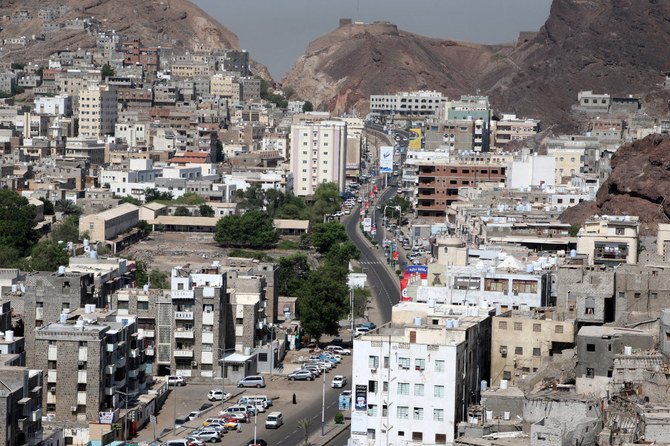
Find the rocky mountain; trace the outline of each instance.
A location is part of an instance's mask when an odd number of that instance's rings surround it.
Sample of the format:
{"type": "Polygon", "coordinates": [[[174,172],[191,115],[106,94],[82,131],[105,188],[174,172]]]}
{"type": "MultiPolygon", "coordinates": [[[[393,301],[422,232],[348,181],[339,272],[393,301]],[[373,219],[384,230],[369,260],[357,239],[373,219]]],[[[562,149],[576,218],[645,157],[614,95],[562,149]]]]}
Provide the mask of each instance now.
{"type": "Polygon", "coordinates": [[[491,95],[495,107],[524,116],[539,117],[548,123],[570,124],[572,106],[579,90],[591,90],[616,95],[643,94],[655,89],[662,79],[661,70],[667,65],[670,40],[670,2],[657,0],[554,0],[547,21],[537,33],[522,33],[516,44],[489,46],[433,39],[401,31],[389,24],[345,25],[311,43],[307,50],[282,82],[294,90],[298,96],[337,112],[352,107],[367,110],[366,98],[371,94],[419,89],[435,89],[452,96],[479,92],[491,95]]]}
{"type": "Polygon", "coordinates": [[[565,211],[560,217],[561,221],[573,224],[580,224],[593,215],[636,215],[640,217],[641,231],[646,234],[655,234],[657,222],[670,223],[670,185],[670,135],[660,135],[656,134],[623,146],[614,154],[611,162],[612,173],[599,190],[595,202],[584,202],[565,211]]]}
{"type": "MultiPolygon", "coordinates": [[[[174,48],[175,52],[192,51],[195,42],[214,47],[240,49],[240,44],[237,36],[197,6],[187,0],[0,0],[0,9],[2,13],[0,20],[0,40],[14,37],[39,35],[44,32],[43,24],[62,24],[69,20],[79,18],[93,18],[100,25],[87,31],[62,29],[54,33],[52,38],[42,41],[38,40],[33,42],[26,48],[13,47],[5,45],[5,52],[0,60],[9,60],[26,62],[45,59],[54,52],[63,49],[91,48],[95,46],[96,30],[114,30],[131,38],[139,38],[146,46],[165,46],[174,48]],[[62,6],[62,13],[50,20],[39,19],[38,11],[62,6]],[[15,19],[25,10],[30,16],[26,19],[15,19]]],[[[266,68],[257,63],[258,72],[270,78],[266,68]]]]}

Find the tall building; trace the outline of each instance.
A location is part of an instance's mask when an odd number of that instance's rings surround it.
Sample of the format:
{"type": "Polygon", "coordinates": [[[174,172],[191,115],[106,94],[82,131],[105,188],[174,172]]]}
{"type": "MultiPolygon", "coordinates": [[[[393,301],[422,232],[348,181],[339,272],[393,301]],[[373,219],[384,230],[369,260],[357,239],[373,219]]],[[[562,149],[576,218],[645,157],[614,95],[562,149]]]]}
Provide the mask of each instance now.
{"type": "Polygon", "coordinates": [[[396,94],[378,95],[370,95],[370,109],[372,113],[399,115],[427,115],[435,113],[447,99],[440,92],[434,91],[416,91],[412,92],[400,92],[396,94]]]}
{"type": "Polygon", "coordinates": [[[445,120],[469,120],[474,121],[474,140],[473,149],[478,152],[483,151],[488,151],[490,139],[490,117],[491,113],[488,96],[461,96],[460,100],[445,101],[444,107],[441,111],[445,120]]]}
{"type": "Polygon", "coordinates": [[[42,413],[41,409],[43,389],[42,384],[43,376],[42,371],[29,369],[21,367],[8,367],[0,366],[0,445],[13,446],[23,445],[32,446],[40,444],[42,440],[42,413]]]}
{"type": "Polygon", "coordinates": [[[362,336],[354,341],[351,429],[351,437],[356,445],[419,444],[453,444],[457,423],[466,418],[468,405],[479,403],[480,382],[488,379],[491,320],[489,310],[475,307],[459,307],[402,302],[393,308],[391,322],[362,336]]]}
{"type": "Polygon", "coordinates": [[[290,163],[294,179],[293,193],[297,196],[312,196],[319,184],[326,182],[333,182],[338,185],[340,191],[344,191],[346,167],[347,126],[345,122],[337,121],[320,121],[318,122],[303,122],[291,126],[291,144],[290,163]]]}
{"type": "Polygon", "coordinates": [[[79,92],[79,105],[78,110],[79,132],[79,137],[100,137],[106,135],[113,135],[117,117],[117,93],[114,87],[96,84],[92,84],[79,92]]]}

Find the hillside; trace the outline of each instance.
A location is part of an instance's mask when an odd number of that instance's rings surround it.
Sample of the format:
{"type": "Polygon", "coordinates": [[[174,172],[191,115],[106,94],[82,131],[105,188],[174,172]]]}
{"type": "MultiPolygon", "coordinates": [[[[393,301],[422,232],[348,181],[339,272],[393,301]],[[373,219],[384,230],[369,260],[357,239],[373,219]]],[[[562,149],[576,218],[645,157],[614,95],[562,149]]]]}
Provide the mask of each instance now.
{"type": "Polygon", "coordinates": [[[578,90],[591,90],[618,95],[637,94],[642,96],[656,89],[662,80],[661,71],[667,64],[670,41],[670,2],[653,0],[554,0],[547,21],[539,31],[526,36],[514,45],[488,46],[428,38],[399,30],[393,25],[346,25],[314,41],[284,79],[283,84],[293,89],[298,97],[311,100],[322,107],[338,112],[350,107],[367,110],[367,98],[370,94],[420,89],[435,89],[452,96],[479,92],[491,95],[495,106],[499,109],[520,115],[538,117],[550,124],[572,125],[571,107],[576,101],[578,90]]]}
{"type": "Polygon", "coordinates": [[[561,221],[573,224],[580,224],[593,215],[636,215],[640,217],[642,234],[655,234],[657,223],[670,223],[670,182],[670,135],[651,135],[645,138],[623,146],[617,150],[611,161],[612,173],[598,191],[595,202],[585,202],[566,210],[560,217],[561,221]]]}

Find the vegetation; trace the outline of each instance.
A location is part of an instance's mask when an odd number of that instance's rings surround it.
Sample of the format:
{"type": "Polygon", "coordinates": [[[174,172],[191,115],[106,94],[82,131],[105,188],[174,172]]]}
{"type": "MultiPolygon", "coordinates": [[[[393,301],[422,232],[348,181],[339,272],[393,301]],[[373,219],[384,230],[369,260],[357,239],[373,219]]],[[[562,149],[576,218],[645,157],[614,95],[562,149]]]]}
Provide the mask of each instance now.
{"type": "Polygon", "coordinates": [[[214,209],[210,206],[206,204],[201,204],[199,207],[199,212],[200,216],[207,217],[214,217],[215,213],[214,209]]]}
{"type": "Polygon", "coordinates": [[[339,410],[335,415],[334,420],[336,424],[344,424],[344,420],[345,418],[341,411],[340,413],[339,410]]]}
{"type": "Polygon", "coordinates": [[[138,286],[142,287],[146,284],[150,284],[151,287],[161,289],[165,289],[170,288],[169,279],[167,273],[154,269],[148,271],[146,263],[142,261],[136,261],[136,267],[135,276],[138,286]]]}
{"type": "Polygon", "coordinates": [[[16,62],[12,62],[10,66],[12,70],[22,70],[25,68],[25,64],[20,63],[16,62]]]}
{"type": "Polygon", "coordinates": [[[137,206],[141,206],[142,205],[142,201],[136,198],[128,196],[123,196],[125,197],[120,197],[119,199],[121,203],[128,203],[133,204],[137,206]]]}
{"type": "Polygon", "coordinates": [[[262,251],[256,251],[240,249],[234,249],[229,252],[228,257],[233,257],[248,258],[256,260],[265,262],[266,261],[271,261],[274,259],[262,251]]]}
{"type": "Polygon", "coordinates": [[[307,256],[302,253],[297,253],[290,256],[281,257],[279,261],[278,272],[278,291],[280,296],[297,296],[304,282],[307,278],[310,270],[309,262],[307,256]]]}
{"type": "Polygon", "coordinates": [[[295,250],[300,249],[300,245],[297,243],[291,240],[280,240],[277,245],[277,249],[286,250],[295,250]]]}
{"type": "Polygon", "coordinates": [[[578,233],[581,228],[581,226],[577,224],[572,224],[568,230],[568,232],[569,236],[574,237],[575,237],[579,234],[578,233]]]}
{"type": "Polygon", "coordinates": [[[104,81],[107,77],[111,77],[115,75],[115,72],[113,68],[107,63],[102,66],[101,71],[101,77],[104,81]]]}
{"type": "Polygon", "coordinates": [[[40,198],[40,201],[42,201],[44,205],[43,210],[44,215],[54,215],[55,209],[53,203],[49,200],[45,198],[40,198]]]}
{"type": "Polygon", "coordinates": [[[27,199],[8,189],[2,189],[0,192],[0,267],[10,267],[15,265],[21,258],[26,256],[37,241],[39,236],[33,228],[36,215],[34,206],[30,205],[27,199]]]}
{"type": "Polygon", "coordinates": [[[336,221],[332,221],[325,223],[319,223],[314,226],[310,235],[310,244],[316,248],[317,252],[324,254],[329,252],[336,244],[346,241],[348,239],[343,225],[336,221]]]}
{"type": "Polygon", "coordinates": [[[264,78],[257,77],[260,81],[260,91],[261,99],[274,104],[280,108],[288,108],[288,102],[287,98],[283,95],[270,92],[270,86],[268,82],[264,78]]]}
{"type": "Polygon", "coordinates": [[[30,258],[25,260],[21,265],[22,269],[30,271],[53,271],[57,270],[59,266],[69,264],[69,256],[65,249],[65,243],[61,244],[50,240],[42,240],[32,247],[30,258]]]}
{"type": "Polygon", "coordinates": [[[411,201],[403,197],[399,196],[394,197],[385,201],[382,207],[382,210],[385,206],[389,207],[386,212],[386,216],[390,218],[396,218],[400,217],[396,208],[396,207],[400,207],[401,211],[401,215],[412,211],[412,206],[411,201]]]}
{"type": "Polygon", "coordinates": [[[149,188],[145,190],[145,203],[161,200],[171,201],[174,198],[170,192],[161,192],[155,188],[149,188]]]}
{"type": "Polygon", "coordinates": [[[218,163],[223,162],[224,160],[223,145],[221,141],[217,141],[216,143],[215,162],[218,163]]]}
{"type": "Polygon", "coordinates": [[[174,214],[176,216],[191,216],[191,212],[184,206],[180,206],[176,208],[174,214]]]}
{"type": "Polygon", "coordinates": [[[314,107],[312,103],[309,101],[305,101],[303,105],[302,110],[304,112],[309,112],[314,111],[314,107]]]}
{"type": "Polygon", "coordinates": [[[53,242],[75,242],[79,241],[79,219],[77,215],[69,215],[64,221],[53,228],[51,232],[50,237],[53,242]]]}
{"type": "Polygon", "coordinates": [[[74,215],[78,216],[81,215],[82,211],[73,201],[66,199],[60,199],[56,201],[56,202],[54,207],[56,211],[62,213],[66,215],[74,215]]]}
{"type": "Polygon", "coordinates": [[[369,303],[371,298],[371,291],[367,288],[356,287],[354,290],[354,300],[353,304],[354,308],[354,317],[364,317],[369,303]]]}
{"type": "Polygon", "coordinates": [[[230,215],[222,218],[217,222],[214,239],[223,246],[230,247],[261,248],[266,248],[274,246],[279,239],[278,233],[274,227],[272,217],[266,213],[258,210],[251,210],[241,215],[230,215]]]}

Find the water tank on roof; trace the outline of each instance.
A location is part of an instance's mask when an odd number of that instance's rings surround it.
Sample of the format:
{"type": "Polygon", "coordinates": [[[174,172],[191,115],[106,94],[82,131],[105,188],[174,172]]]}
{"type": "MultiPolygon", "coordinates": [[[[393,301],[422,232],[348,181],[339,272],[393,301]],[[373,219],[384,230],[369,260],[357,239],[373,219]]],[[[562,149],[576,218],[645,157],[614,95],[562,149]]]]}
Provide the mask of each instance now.
{"type": "Polygon", "coordinates": [[[249,347],[245,347],[244,350],[244,355],[249,356],[251,355],[251,348],[249,347]]]}
{"type": "Polygon", "coordinates": [[[458,319],[454,319],[452,325],[453,323],[453,328],[459,328],[459,325],[460,323],[458,319]]]}
{"type": "Polygon", "coordinates": [[[507,389],[508,387],[508,380],[504,380],[504,379],[500,381],[500,389],[507,389]]]}
{"type": "Polygon", "coordinates": [[[145,284],[143,287],[143,290],[145,293],[149,291],[149,284],[145,284]]]}
{"type": "Polygon", "coordinates": [[[480,389],[482,392],[487,390],[487,388],[488,384],[486,380],[482,380],[480,384],[480,389]]]}
{"type": "Polygon", "coordinates": [[[11,289],[12,293],[16,293],[18,289],[18,286],[16,284],[12,284],[11,287],[11,289]]]}
{"type": "Polygon", "coordinates": [[[450,328],[449,329],[453,328],[453,320],[451,319],[446,319],[446,328],[450,328]]]}
{"type": "Polygon", "coordinates": [[[83,241],[83,245],[84,247],[88,247],[89,245],[89,241],[88,239],[84,239],[83,241]]]}
{"type": "Polygon", "coordinates": [[[10,330],[8,330],[4,332],[5,341],[9,342],[13,342],[14,340],[14,331],[10,330]]]}
{"type": "Polygon", "coordinates": [[[65,313],[61,313],[60,316],[59,320],[61,324],[65,324],[67,321],[67,316],[69,316],[65,313]]]}
{"type": "Polygon", "coordinates": [[[414,325],[417,326],[421,326],[422,324],[422,318],[417,316],[417,317],[414,318],[414,325]]]}
{"type": "Polygon", "coordinates": [[[62,275],[61,276],[65,274],[65,266],[62,266],[62,265],[58,267],[58,275],[62,275]]]}
{"type": "Polygon", "coordinates": [[[624,355],[629,356],[633,355],[632,354],[632,347],[630,346],[624,346],[624,355]]]}
{"type": "Polygon", "coordinates": [[[90,250],[89,255],[90,258],[93,259],[97,259],[97,251],[95,250],[90,250]]]}
{"type": "Polygon", "coordinates": [[[570,252],[570,256],[571,258],[575,258],[577,254],[576,250],[574,249],[573,248],[570,252]]]}
{"type": "Polygon", "coordinates": [[[533,264],[527,264],[526,267],[526,273],[532,273],[534,269],[533,264]]]}

